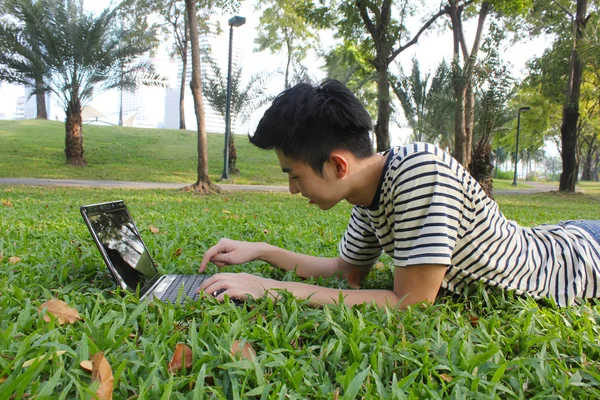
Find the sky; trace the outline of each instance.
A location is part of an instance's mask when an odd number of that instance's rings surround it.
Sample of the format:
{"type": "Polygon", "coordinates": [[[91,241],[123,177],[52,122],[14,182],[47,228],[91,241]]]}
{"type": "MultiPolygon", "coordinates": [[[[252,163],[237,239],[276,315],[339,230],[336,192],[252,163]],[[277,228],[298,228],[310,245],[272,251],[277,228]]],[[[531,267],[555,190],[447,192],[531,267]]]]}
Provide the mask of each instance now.
{"type": "MultiPolygon", "coordinates": [[[[233,44],[239,58],[243,62],[244,74],[248,78],[251,74],[263,71],[283,70],[285,63],[285,52],[274,55],[266,51],[258,53],[254,51],[256,47],[254,41],[258,27],[260,13],[254,9],[254,1],[243,0],[238,15],[246,17],[246,24],[234,29],[233,44]]],[[[398,61],[406,71],[410,71],[412,59],[417,58],[423,71],[433,72],[443,57],[447,60],[451,59],[452,43],[452,35],[450,29],[443,31],[431,30],[422,35],[417,45],[413,46],[398,57],[398,61]]],[[[500,51],[512,65],[513,74],[517,79],[523,76],[527,60],[534,56],[539,56],[548,45],[549,41],[543,37],[526,42],[519,42],[500,51]]],[[[226,66],[229,30],[227,22],[232,15],[217,15],[215,20],[220,22],[224,32],[214,40],[213,57],[224,66],[226,66]]],[[[0,113],[9,116],[14,113],[17,97],[24,94],[24,88],[3,84],[0,90],[0,113]]],[[[156,66],[160,73],[172,79],[173,87],[177,87],[176,77],[177,63],[169,58],[165,46],[157,53],[156,66]]],[[[319,80],[326,78],[322,70],[322,62],[313,51],[304,61],[310,75],[319,80]]],[[[116,93],[108,93],[98,97],[91,103],[96,108],[107,113],[109,108],[113,108],[116,101],[116,93]]],[[[406,141],[408,128],[399,128],[393,121],[390,127],[392,138],[392,144],[400,144],[406,141]]],[[[97,13],[112,5],[110,0],[84,0],[84,6],[87,10],[97,13]]],[[[282,74],[275,74],[270,81],[268,89],[273,95],[283,90],[284,82],[282,74]]],[[[321,47],[331,47],[335,42],[332,32],[327,32],[320,37],[321,47]]],[[[475,21],[469,21],[464,25],[468,42],[472,44],[475,28],[475,21]]],[[[156,114],[164,111],[164,103],[155,102],[156,114]]],[[[253,116],[252,124],[256,124],[262,111],[253,116]]],[[[416,31],[419,26],[419,21],[415,21],[412,31],[416,31]]],[[[430,4],[435,4],[430,0],[424,0],[430,4]]]]}

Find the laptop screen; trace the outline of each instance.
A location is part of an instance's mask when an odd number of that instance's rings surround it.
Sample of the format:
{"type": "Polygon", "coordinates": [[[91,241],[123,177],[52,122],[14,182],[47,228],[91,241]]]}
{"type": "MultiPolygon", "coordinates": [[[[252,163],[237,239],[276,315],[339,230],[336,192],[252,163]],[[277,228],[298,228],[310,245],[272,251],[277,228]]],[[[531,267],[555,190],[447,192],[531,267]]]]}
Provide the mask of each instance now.
{"type": "Polygon", "coordinates": [[[120,201],[82,207],[82,212],[88,221],[88,225],[103,256],[114,276],[122,288],[133,291],[139,286],[140,290],[151,280],[159,274],[124,203],[120,201]]]}

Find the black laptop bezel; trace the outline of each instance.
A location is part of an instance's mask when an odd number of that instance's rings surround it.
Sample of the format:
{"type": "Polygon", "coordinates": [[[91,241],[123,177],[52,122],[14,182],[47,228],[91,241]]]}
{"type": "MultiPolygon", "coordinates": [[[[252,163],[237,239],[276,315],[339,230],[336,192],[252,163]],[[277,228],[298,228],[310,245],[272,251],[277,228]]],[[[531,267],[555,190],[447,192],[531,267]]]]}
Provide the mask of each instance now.
{"type": "Polygon", "coordinates": [[[102,244],[93,228],[89,216],[113,211],[119,209],[123,209],[131,220],[136,233],[139,237],[142,245],[149,259],[155,274],[143,287],[138,287],[141,298],[149,291],[162,276],[158,270],[154,261],[152,258],[148,249],[140,234],[138,229],[128,209],[123,200],[117,200],[108,202],[86,205],[80,207],[80,211],[87,227],[108,269],[117,285],[129,292],[134,292],[120,279],[119,275],[115,270],[102,244]]]}

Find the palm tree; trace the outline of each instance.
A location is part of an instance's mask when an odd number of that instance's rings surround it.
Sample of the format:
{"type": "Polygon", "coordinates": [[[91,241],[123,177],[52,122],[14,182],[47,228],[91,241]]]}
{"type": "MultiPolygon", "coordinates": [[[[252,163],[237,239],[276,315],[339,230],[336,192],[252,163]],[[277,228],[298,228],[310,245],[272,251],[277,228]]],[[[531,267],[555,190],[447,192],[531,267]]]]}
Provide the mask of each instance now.
{"type": "MultiPolygon", "coordinates": [[[[259,108],[273,99],[273,96],[266,95],[265,90],[268,80],[272,74],[268,73],[260,73],[252,75],[249,80],[245,85],[242,82],[242,67],[236,66],[232,74],[231,81],[231,92],[230,115],[232,126],[240,125],[247,121],[252,113],[259,108]]],[[[213,76],[206,75],[203,85],[203,91],[206,98],[215,111],[225,118],[226,114],[226,96],[227,80],[217,63],[212,58],[208,57],[207,58],[213,72],[213,76]]],[[[229,149],[230,153],[229,162],[229,171],[234,174],[239,172],[236,165],[237,155],[234,142],[234,135],[229,135],[229,149]]]]}
{"type": "MultiPolygon", "coordinates": [[[[31,29],[31,38],[40,50],[41,57],[48,70],[48,77],[45,83],[45,89],[53,93],[64,108],[66,116],[65,125],[65,152],[68,165],[83,166],[87,164],[84,155],[81,111],[84,105],[101,92],[114,88],[122,87],[132,90],[141,85],[165,85],[165,80],[158,76],[148,62],[134,62],[138,56],[149,50],[149,41],[140,35],[123,38],[118,32],[117,10],[106,9],[96,17],[82,12],[80,3],[74,1],[38,0],[40,13],[36,18],[37,27],[31,29]]],[[[31,20],[24,20],[26,25],[31,20]]]]}
{"type": "Polygon", "coordinates": [[[34,38],[40,34],[36,32],[41,26],[39,19],[43,16],[42,3],[31,0],[14,0],[1,4],[0,11],[5,17],[0,22],[0,81],[20,84],[32,88],[31,95],[36,95],[37,103],[37,119],[47,119],[45,95],[47,91],[44,82],[47,76],[47,67],[43,59],[38,43],[34,38]]]}

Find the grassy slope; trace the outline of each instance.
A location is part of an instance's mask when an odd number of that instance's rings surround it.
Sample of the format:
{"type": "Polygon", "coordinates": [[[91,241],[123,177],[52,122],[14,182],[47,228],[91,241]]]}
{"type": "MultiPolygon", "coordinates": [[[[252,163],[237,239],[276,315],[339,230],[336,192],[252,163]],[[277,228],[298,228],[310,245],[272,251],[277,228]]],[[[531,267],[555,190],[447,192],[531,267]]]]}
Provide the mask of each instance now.
{"type": "MultiPolygon", "coordinates": [[[[464,398],[600,398],[600,345],[598,341],[600,306],[590,305],[560,309],[503,293],[486,293],[475,288],[464,298],[443,297],[435,306],[403,312],[384,311],[372,306],[310,308],[291,298],[276,305],[260,299],[248,310],[207,300],[185,306],[139,304],[134,296],[121,297],[115,290],[77,210],[80,204],[122,198],[128,203],[142,233],[162,271],[194,273],[204,249],[223,236],[246,240],[263,240],[298,251],[327,256],[336,256],[338,240],[345,226],[350,208],[343,204],[326,213],[308,205],[304,199],[284,194],[237,193],[220,196],[200,197],[175,191],[3,187],[0,193],[0,293],[0,383],[0,399],[10,395],[55,393],[58,398],[89,397],[90,377],[78,364],[97,351],[104,351],[115,373],[115,398],[200,398],[215,393],[217,398],[235,398],[235,393],[251,396],[330,399],[336,390],[348,398],[464,398]],[[79,310],[84,320],[65,327],[43,321],[36,308],[50,297],[58,297],[79,310]],[[166,368],[177,342],[187,343],[194,351],[192,370],[171,375],[166,368]],[[258,352],[255,361],[238,360],[229,353],[233,340],[248,340],[258,352]],[[42,361],[23,369],[23,361],[59,350],[67,350],[59,359],[42,361]],[[150,232],[150,225],[160,228],[158,235],[150,232]],[[13,255],[22,259],[15,264],[8,261],[13,255]]],[[[555,194],[497,196],[502,212],[525,225],[554,222],[569,218],[600,218],[600,190],[594,195],[567,195],[555,194]]],[[[387,261],[368,277],[367,287],[391,287],[391,273],[387,261]]],[[[297,279],[292,273],[285,275],[257,261],[244,267],[229,267],[280,279],[297,279]]],[[[344,287],[346,282],[330,280],[313,283],[344,287]]]]}
{"type": "MultiPolygon", "coordinates": [[[[0,121],[0,176],[5,177],[83,179],[98,179],[132,181],[176,182],[193,183],[197,176],[197,135],[195,131],[131,128],[84,125],[84,152],[89,165],[84,168],[65,166],[64,143],[64,123],[53,121],[26,120],[22,121],[0,121]]],[[[250,144],[246,136],[235,135],[238,157],[238,167],[243,173],[232,176],[231,183],[276,184],[288,184],[278,165],[274,152],[261,150],[250,144]]],[[[208,134],[209,170],[211,179],[216,180],[222,175],[223,134],[208,134]]]]}

